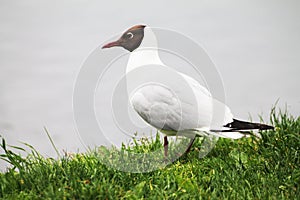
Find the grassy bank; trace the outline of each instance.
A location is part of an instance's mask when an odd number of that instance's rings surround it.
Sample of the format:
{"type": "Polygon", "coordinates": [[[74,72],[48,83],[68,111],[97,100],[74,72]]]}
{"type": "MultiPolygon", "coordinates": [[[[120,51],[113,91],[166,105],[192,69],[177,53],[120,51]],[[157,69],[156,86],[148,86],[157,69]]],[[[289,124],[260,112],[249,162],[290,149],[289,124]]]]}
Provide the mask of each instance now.
{"type": "MultiPolygon", "coordinates": [[[[122,198],[135,199],[175,199],[179,198],[216,199],[300,199],[300,118],[294,118],[284,113],[276,114],[272,112],[271,120],[276,129],[272,131],[263,132],[261,141],[254,138],[245,138],[238,140],[220,139],[213,150],[205,157],[199,160],[198,156],[201,140],[197,140],[193,146],[192,152],[164,168],[146,173],[129,173],[112,169],[103,164],[103,160],[99,159],[99,152],[109,158],[122,159],[115,149],[102,149],[85,154],[74,154],[66,155],[57,160],[43,157],[31,147],[32,151],[26,158],[14,153],[14,147],[10,147],[2,140],[1,148],[6,152],[0,156],[11,163],[13,167],[4,173],[0,173],[0,198],[5,199],[118,199],[122,198]]],[[[157,138],[150,142],[146,142],[128,147],[123,147],[122,151],[137,152],[146,152],[161,148],[161,141],[157,138]]]]}

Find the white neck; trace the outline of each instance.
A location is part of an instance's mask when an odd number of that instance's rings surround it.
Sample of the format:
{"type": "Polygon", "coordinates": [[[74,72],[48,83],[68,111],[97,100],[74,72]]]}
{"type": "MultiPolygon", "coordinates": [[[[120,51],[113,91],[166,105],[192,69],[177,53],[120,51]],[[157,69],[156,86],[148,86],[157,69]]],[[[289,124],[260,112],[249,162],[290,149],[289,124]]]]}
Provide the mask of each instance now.
{"type": "Polygon", "coordinates": [[[164,65],[160,59],[158,53],[158,49],[157,40],[155,35],[149,26],[144,29],[144,37],[142,42],[140,46],[136,49],[130,53],[130,55],[127,66],[126,71],[126,73],[130,72],[131,70],[135,69],[140,66],[152,64],[160,65],[164,65]]]}

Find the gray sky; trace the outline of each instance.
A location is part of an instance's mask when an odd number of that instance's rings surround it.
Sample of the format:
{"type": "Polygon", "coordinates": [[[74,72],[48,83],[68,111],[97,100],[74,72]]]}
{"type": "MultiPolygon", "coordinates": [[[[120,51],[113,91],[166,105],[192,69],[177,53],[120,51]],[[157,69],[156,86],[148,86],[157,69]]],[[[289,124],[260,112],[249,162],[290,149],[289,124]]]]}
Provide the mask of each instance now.
{"type": "Polygon", "coordinates": [[[300,69],[300,3],[296,0],[279,1],[274,0],[254,1],[229,0],[225,1],[147,1],[107,1],[57,0],[53,1],[37,0],[18,1],[14,0],[1,0],[0,6],[0,133],[12,144],[19,144],[18,141],[26,142],[31,144],[44,154],[49,155],[55,154],[43,130],[43,125],[48,128],[58,148],[70,151],[75,151],[82,148],[73,119],[72,106],[72,97],[73,87],[82,64],[91,52],[109,38],[133,25],[141,23],[151,26],[172,29],[186,35],[204,47],[216,65],[222,77],[226,93],[226,101],[237,118],[248,119],[250,113],[255,120],[260,113],[268,120],[268,114],[272,105],[279,99],[279,106],[287,105],[290,113],[298,116],[300,111],[299,79],[300,69]]]}

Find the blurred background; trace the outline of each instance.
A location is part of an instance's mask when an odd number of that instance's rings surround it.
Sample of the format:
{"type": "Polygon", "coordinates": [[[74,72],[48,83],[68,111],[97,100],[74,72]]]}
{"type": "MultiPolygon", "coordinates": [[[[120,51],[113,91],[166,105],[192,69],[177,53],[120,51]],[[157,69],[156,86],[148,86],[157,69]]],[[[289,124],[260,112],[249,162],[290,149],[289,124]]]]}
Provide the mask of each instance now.
{"type": "MultiPolygon", "coordinates": [[[[279,98],[278,107],[287,108],[291,114],[298,116],[300,111],[299,77],[300,71],[300,2],[296,0],[278,1],[280,0],[250,1],[231,0],[223,1],[210,0],[198,1],[129,1],[111,1],[55,0],[51,1],[41,0],[28,0],[24,1],[10,0],[1,0],[0,5],[0,134],[6,139],[9,144],[18,145],[22,142],[30,143],[45,156],[55,156],[55,152],[51,145],[43,128],[47,127],[56,145],[60,151],[76,152],[84,150],[79,138],[73,118],[72,103],[72,94],[75,81],[82,64],[91,52],[113,36],[136,24],[143,24],[175,30],[190,37],[205,48],[209,55],[216,65],[222,77],[226,95],[226,101],[237,118],[259,120],[259,113],[267,121],[271,108],[279,98]]],[[[4,162],[0,160],[0,168],[4,167],[4,162]]]]}

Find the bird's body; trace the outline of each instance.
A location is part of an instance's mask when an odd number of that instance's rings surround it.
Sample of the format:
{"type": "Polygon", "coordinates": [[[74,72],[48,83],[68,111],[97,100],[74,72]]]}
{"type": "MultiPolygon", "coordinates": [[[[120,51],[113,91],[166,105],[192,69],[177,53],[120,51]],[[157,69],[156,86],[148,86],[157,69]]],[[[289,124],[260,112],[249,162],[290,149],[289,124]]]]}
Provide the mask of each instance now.
{"type": "MultiPolygon", "coordinates": [[[[142,118],[149,124],[159,130],[167,136],[181,135],[192,138],[196,135],[213,135],[226,138],[238,139],[245,136],[245,130],[254,129],[267,129],[272,128],[271,126],[246,122],[235,120],[228,106],[213,98],[210,92],[197,81],[191,77],[175,70],[163,63],[159,57],[156,38],[150,27],[140,26],[135,26],[126,31],[118,41],[109,44],[103,47],[121,46],[130,51],[130,55],[126,71],[128,75],[127,80],[128,88],[134,89],[130,97],[131,104],[138,115],[142,118]],[[133,41],[135,33],[139,40],[133,41]],[[139,86],[132,86],[139,82],[139,86]],[[137,81],[138,78],[143,81],[137,81]],[[127,43],[131,43],[129,47],[127,43]],[[136,74],[131,76],[129,74],[136,74]]],[[[165,138],[165,144],[167,144],[166,136],[165,138]]]]}
{"type": "MultiPolygon", "coordinates": [[[[147,123],[160,130],[165,134],[171,136],[178,135],[178,132],[185,135],[185,129],[187,133],[186,136],[190,135],[192,129],[193,136],[195,133],[202,134],[208,132],[212,128],[221,130],[223,125],[227,124],[233,121],[233,116],[230,110],[227,106],[213,98],[210,92],[197,81],[191,77],[187,75],[177,71],[170,67],[165,65],[160,59],[157,48],[157,42],[154,34],[150,27],[144,28],[144,37],[142,42],[137,49],[130,53],[130,55],[126,70],[127,74],[135,70],[141,70],[136,74],[148,74],[148,77],[143,80],[141,86],[130,96],[131,103],[135,110],[147,123]],[[213,121],[214,114],[222,118],[221,122],[217,123],[215,118],[213,121]]],[[[127,82],[136,81],[139,75],[127,78],[127,82]]],[[[237,132],[235,138],[244,136],[237,132]]],[[[226,133],[231,135],[233,133],[226,133]]]]}

